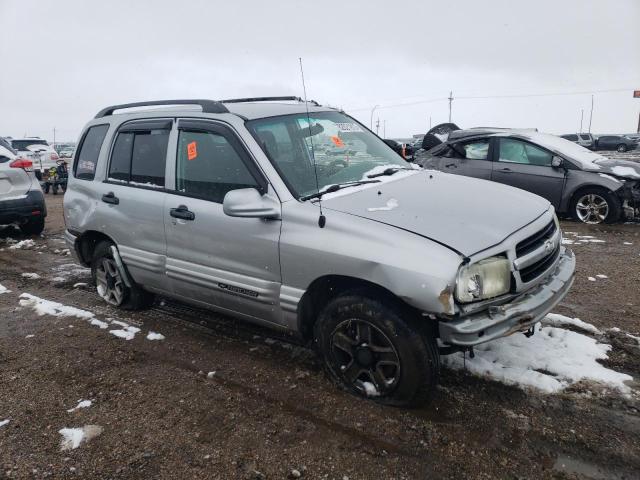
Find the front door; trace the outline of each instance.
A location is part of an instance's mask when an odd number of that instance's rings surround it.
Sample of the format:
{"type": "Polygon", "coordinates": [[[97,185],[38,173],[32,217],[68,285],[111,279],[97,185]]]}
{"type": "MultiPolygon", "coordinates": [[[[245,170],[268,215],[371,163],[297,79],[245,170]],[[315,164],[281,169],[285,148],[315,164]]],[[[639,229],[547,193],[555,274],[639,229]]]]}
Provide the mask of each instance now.
{"type": "Polygon", "coordinates": [[[223,199],[228,191],[244,188],[255,188],[263,191],[268,187],[260,171],[233,131],[221,123],[202,120],[180,120],[178,127],[175,179],[175,191],[166,193],[165,216],[167,243],[167,274],[174,293],[184,297],[225,311],[236,312],[250,319],[280,324],[282,320],[279,305],[279,296],[281,281],[279,254],[280,220],[230,217],[223,212],[223,199]]]}
{"type": "Polygon", "coordinates": [[[564,168],[551,166],[553,154],[545,149],[522,140],[500,136],[497,140],[497,161],[493,163],[492,180],[519,188],[541,196],[550,201],[557,210],[560,206],[560,202],[566,174],[564,168]]]}

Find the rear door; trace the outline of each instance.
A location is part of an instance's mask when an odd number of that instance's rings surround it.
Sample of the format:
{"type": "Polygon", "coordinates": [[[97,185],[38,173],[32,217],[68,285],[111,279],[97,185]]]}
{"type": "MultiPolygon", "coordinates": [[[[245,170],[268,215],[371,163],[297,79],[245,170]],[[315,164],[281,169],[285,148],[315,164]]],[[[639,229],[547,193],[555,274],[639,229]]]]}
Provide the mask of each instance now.
{"type": "Polygon", "coordinates": [[[449,145],[447,152],[440,162],[440,170],[449,173],[490,180],[492,172],[492,164],[490,154],[490,143],[488,138],[482,138],[469,141],[453,143],[449,145]]]}
{"type": "Polygon", "coordinates": [[[168,141],[173,122],[170,118],[127,122],[120,127],[112,144],[105,182],[94,184],[99,190],[98,218],[102,220],[104,230],[115,240],[122,258],[134,279],[145,286],[167,291],[168,282],[165,273],[166,249],[164,222],[164,215],[166,163],[168,141]]]}
{"type": "Polygon", "coordinates": [[[538,146],[520,139],[504,137],[495,137],[496,160],[493,165],[491,180],[523,189],[541,196],[549,200],[558,210],[560,203],[566,173],[563,168],[555,168],[551,166],[553,154],[549,151],[538,146]]]}
{"type": "Polygon", "coordinates": [[[186,119],[179,121],[175,171],[175,190],[168,192],[164,212],[167,240],[167,271],[174,293],[225,311],[236,312],[250,319],[280,324],[283,320],[278,306],[281,281],[279,253],[280,220],[230,217],[223,212],[223,199],[228,191],[244,188],[254,188],[265,191],[268,187],[265,179],[252,158],[234,132],[224,124],[215,121],[186,119]]]}

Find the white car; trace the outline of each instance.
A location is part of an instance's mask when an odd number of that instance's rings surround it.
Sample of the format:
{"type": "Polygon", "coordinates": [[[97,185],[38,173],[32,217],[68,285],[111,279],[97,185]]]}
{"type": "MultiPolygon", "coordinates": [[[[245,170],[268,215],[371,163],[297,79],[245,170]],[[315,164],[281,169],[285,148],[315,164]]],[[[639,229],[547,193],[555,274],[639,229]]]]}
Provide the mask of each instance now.
{"type": "Polygon", "coordinates": [[[32,170],[32,160],[21,158],[12,151],[0,144],[0,225],[17,223],[23,232],[27,234],[39,234],[43,231],[46,214],[46,207],[42,190],[32,170]]]}
{"type": "Polygon", "coordinates": [[[34,170],[38,178],[41,178],[41,173],[53,167],[56,167],[56,161],[59,160],[59,156],[55,149],[48,144],[46,140],[36,137],[31,138],[17,139],[11,139],[12,148],[17,151],[19,156],[23,158],[27,158],[32,161],[34,170]]]}

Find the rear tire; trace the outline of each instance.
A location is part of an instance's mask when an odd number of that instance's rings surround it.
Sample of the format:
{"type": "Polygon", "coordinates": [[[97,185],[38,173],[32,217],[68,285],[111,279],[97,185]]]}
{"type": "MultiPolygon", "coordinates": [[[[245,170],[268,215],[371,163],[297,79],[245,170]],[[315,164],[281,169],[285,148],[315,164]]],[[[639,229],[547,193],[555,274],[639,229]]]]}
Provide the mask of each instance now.
{"type": "Polygon", "coordinates": [[[593,187],[582,190],[575,195],[572,200],[570,210],[573,217],[577,220],[587,224],[614,223],[620,220],[622,213],[622,205],[619,199],[611,192],[603,188],[593,187]]]}
{"type": "Polygon", "coordinates": [[[434,394],[440,371],[440,359],[434,336],[425,329],[421,332],[413,326],[414,320],[410,318],[412,314],[393,302],[376,300],[358,293],[342,295],[330,301],[320,314],[314,329],[316,343],[329,375],[340,387],[353,394],[371,399],[382,404],[398,406],[418,406],[429,402],[434,394]]]}
{"type": "Polygon", "coordinates": [[[32,217],[28,219],[26,223],[20,225],[20,228],[23,233],[29,235],[37,235],[41,234],[44,229],[45,223],[45,219],[41,215],[36,217],[32,217]]]}
{"type": "Polygon", "coordinates": [[[617,151],[622,153],[627,151],[627,146],[625,144],[621,144],[617,146],[617,151]]]}
{"type": "Polygon", "coordinates": [[[92,277],[97,288],[98,295],[111,305],[126,310],[138,310],[146,308],[152,305],[154,300],[154,295],[146,291],[131,279],[131,287],[127,286],[120,272],[117,267],[111,248],[114,244],[108,241],[102,241],[95,248],[91,265],[92,277]]]}

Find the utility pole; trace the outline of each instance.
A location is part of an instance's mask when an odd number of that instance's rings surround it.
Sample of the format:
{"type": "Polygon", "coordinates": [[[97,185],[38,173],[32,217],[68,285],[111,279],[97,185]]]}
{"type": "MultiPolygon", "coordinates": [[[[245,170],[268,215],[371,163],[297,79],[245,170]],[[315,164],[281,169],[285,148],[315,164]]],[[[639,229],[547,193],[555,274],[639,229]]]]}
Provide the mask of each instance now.
{"type": "Polygon", "coordinates": [[[56,142],[56,128],[54,125],[53,132],[53,147],[55,150],[56,142]]]}
{"type": "Polygon", "coordinates": [[[578,133],[582,133],[583,129],[583,119],[584,109],[581,109],[580,127],[580,128],[578,133]]]}
{"type": "Polygon", "coordinates": [[[371,112],[370,121],[370,129],[373,130],[373,116],[374,112],[379,106],[380,105],[376,105],[372,108],[371,112]]]}
{"type": "Polygon", "coordinates": [[[593,113],[594,100],[594,96],[592,93],[591,98],[591,106],[589,122],[589,126],[588,133],[591,133],[591,129],[593,113]]]}
{"type": "Polygon", "coordinates": [[[379,135],[379,129],[380,123],[379,118],[378,116],[376,123],[376,135],[380,136],[379,135]]]}
{"type": "Polygon", "coordinates": [[[429,131],[432,127],[432,118],[433,117],[429,116],[429,131]]]}
{"type": "Polygon", "coordinates": [[[452,115],[452,102],[453,100],[452,91],[450,91],[450,94],[448,98],[449,102],[449,123],[451,123],[452,115]]]}
{"type": "Polygon", "coordinates": [[[386,138],[386,120],[384,120],[383,123],[383,138],[386,138]]]}

